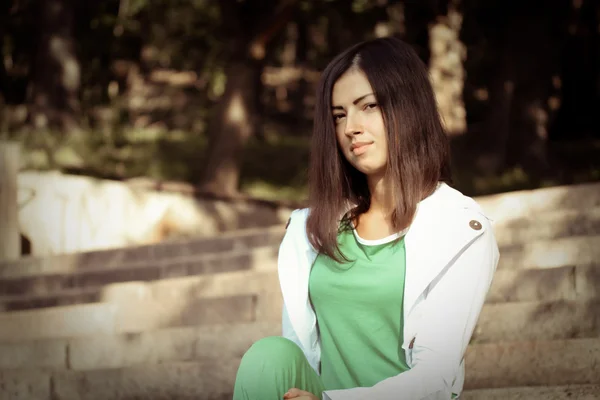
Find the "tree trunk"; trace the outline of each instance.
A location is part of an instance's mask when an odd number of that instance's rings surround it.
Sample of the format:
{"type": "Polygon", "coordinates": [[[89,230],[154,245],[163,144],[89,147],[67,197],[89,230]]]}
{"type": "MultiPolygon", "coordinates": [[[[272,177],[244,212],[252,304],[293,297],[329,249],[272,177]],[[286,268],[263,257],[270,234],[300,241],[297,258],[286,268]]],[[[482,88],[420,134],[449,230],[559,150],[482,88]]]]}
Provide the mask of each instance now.
{"type": "Polygon", "coordinates": [[[462,135],[466,130],[466,113],[462,95],[465,75],[463,63],[466,57],[466,46],[460,41],[460,34],[463,16],[459,1],[455,0],[449,2],[445,15],[437,16],[436,20],[428,25],[429,29],[429,47],[430,53],[429,70],[440,113],[445,126],[446,131],[449,136],[462,135]]]}
{"type": "Polygon", "coordinates": [[[36,4],[37,13],[36,18],[39,30],[32,83],[30,94],[31,120],[36,129],[56,128],[68,131],[77,127],[77,114],[79,110],[80,65],[75,53],[75,41],[73,37],[73,29],[74,13],[72,0],[38,0],[36,4]]]}
{"type": "Polygon", "coordinates": [[[511,135],[511,124],[515,85],[514,60],[510,45],[505,41],[501,41],[496,49],[499,56],[499,61],[491,72],[490,81],[488,92],[489,104],[487,117],[482,126],[471,133],[469,152],[475,155],[477,169],[485,176],[495,175],[502,172],[506,163],[509,139],[511,135]]]}
{"type": "Polygon", "coordinates": [[[302,74],[299,79],[297,88],[293,96],[293,104],[297,126],[301,127],[306,124],[307,116],[305,100],[307,95],[309,86],[304,74],[308,67],[307,55],[309,46],[308,41],[309,32],[308,29],[309,22],[305,14],[301,14],[298,19],[297,30],[297,39],[295,51],[295,65],[302,70],[302,74]]]}
{"type": "Polygon", "coordinates": [[[530,183],[534,184],[553,173],[554,162],[548,150],[548,126],[554,115],[551,98],[553,92],[552,81],[557,74],[562,38],[561,27],[564,21],[565,1],[554,8],[540,7],[541,2],[523,4],[515,2],[495,2],[485,7],[465,7],[465,20],[467,28],[466,40],[470,47],[480,69],[467,71],[471,78],[467,85],[473,93],[477,90],[478,95],[472,94],[471,106],[479,112],[477,118],[470,119],[466,146],[470,155],[476,159],[477,170],[484,175],[496,175],[514,168],[520,168],[526,173],[530,183]]]}
{"type": "Polygon", "coordinates": [[[242,149],[253,133],[252,114],[253,110],[255,76],[254,66],[247,62],[239,61],[230,62],[226,70],[227,81],[225,92],[219,102],[209,125],[209,141],[207,149],[207,162],[203,182],[201,186],[202,191],[223,195],[236,195],[239,183],[242,149]]]}
{"type": "MultiPolygon", "coordinates": [[[[594,109],[599,111],[600,107],[600,29],[595,29],[597,30],[592,30],[593,38],[593,67],[596,72],[595,81],[595,94],[594,109]]],[[[593,26],[600,26],[600,3],[596,3],[596,8],[594,13],[595,17],[593,26]]],[[[598,118],[594,118],[594,125],[591,127],[597,136],[600,131],[600,122],[598,118]]]]}
{"type": "Polygon", "coordinates": [[[14,142],[0,142],[0,259],[15,259],[20,257],[21,250],[20,243],[20,236],[18,220],[17,189],[17,179],[19,167],[19,158],[20,146],[14,142]]]}
{"type": "Polygon", "coordinates": [[[568,139],[572,140],[592,137],[593,133],[598,131],[598,119],[596,115],[600,105],[600,45],[598,28],[600,13],[600,6],[595,6],[592,1],[582,1],[581,7],[571,7],[568,19],[568,29],[566,43],[561,59],[561,77],[559,87],[561,97],[560,106],[551,134],[551,138],[560,140],[568,139]]]}
{"type": "Polygon", "coordinates": [[[507,146],[506,167],[521,167],[528,176],[529,182],[536,184],[547,178],[552,177],[556,166],[548,147],[548,134],[550,123],[555,117],[556,112],[549,101],[554,92],[552,86],[553,78],[559,74],[560,46],[564,40],[564,32],[556,27],[565,25],[569,2],[565,1],[553,8],[533,7],[526,9],[525,14],[513,19],[507,34],[510,38],[511,60],[529,60],[525,62],[519,62],[515,71],[515,83],[514,100],[512,104],[510,137],[507,146]],[[518,32],[529,32],[526,36],[518,32]]]}
{"type": "Polygon", "coordinates": [[[201,191],[219,195],[234,196],[238,191],[243,148],[250,137],[255,134],[256,125],[260,118],[255,116],[262,82],[259,78],[262,72],[268,43],[285,25],[290,19],[297,0],[278,3],[273,1],[273,7],[265,8],[266,3],[262,2],[262,9],[258,2],[241,3],[235,0],[221,1],[222,10],[228,11],[224,27],[230,39],[230,55],[225,72],[227,81],[225,91],[216,108],[208,125],[209,143],[206,151],[204,176],[199,186],[201,191]]]}
{"type": "MultiPolygon", "coordinates": [[[[6,94],[8,91],[8,75],[5,66],[4,59],[6,56],[4,53],[4,46],[0,45],[0,54],[4,60],[0,60],[0,132],[3,128],[5,115],[4,104],[6,101],[6,94]]],[[[0,3],[0,43],[4,43],[6,31],[8,23],[9,6],[9,2],[0,3]]]]}

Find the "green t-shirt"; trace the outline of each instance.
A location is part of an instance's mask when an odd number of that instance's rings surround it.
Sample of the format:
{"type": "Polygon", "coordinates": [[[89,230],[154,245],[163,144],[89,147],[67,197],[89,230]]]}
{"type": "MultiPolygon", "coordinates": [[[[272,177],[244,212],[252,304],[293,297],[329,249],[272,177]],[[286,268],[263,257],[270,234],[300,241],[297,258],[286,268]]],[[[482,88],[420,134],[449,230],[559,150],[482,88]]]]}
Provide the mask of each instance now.
{"type": "Polygon", "coordinates": [[[326,390],[342,389],[371,386],[387,378],[409,370],[401,344],[403,340],[403,299],[405,275],[405,247],[403,238],[396,242],[398,235],[375,241],[360,239],[354,230],[344,230],[337,235],[340,249],[352,262],[338,263],[323,254],[317,257],[311,271],[309,286],[310,297],[316,312],[321,340],[321,376],[326,390]]]}

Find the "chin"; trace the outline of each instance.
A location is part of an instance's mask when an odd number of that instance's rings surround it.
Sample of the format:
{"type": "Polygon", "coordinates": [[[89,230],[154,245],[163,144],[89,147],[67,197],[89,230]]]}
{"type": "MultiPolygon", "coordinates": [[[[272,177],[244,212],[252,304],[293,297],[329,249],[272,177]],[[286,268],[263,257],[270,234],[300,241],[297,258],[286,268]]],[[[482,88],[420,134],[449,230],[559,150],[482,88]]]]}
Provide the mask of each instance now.
{"type": "Polygon", "coordinates": [[[384,166],[380,166],[370,165],[366,163],[355,163],[354,166],[356,169],[367,176],[372,175],[380,174],[385,168],[384,166]]]}

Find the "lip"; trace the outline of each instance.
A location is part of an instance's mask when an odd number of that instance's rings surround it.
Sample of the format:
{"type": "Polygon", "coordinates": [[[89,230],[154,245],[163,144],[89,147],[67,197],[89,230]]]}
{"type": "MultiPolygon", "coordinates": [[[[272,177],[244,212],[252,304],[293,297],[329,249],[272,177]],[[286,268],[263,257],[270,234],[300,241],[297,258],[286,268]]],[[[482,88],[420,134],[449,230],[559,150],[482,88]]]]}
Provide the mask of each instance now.
{"type": "Polygon", "coordinates": [[[363,154],[372,143],[373,142],[356,142],[351,144],[351,151],[356,155],[358,155],[363,154]]]}

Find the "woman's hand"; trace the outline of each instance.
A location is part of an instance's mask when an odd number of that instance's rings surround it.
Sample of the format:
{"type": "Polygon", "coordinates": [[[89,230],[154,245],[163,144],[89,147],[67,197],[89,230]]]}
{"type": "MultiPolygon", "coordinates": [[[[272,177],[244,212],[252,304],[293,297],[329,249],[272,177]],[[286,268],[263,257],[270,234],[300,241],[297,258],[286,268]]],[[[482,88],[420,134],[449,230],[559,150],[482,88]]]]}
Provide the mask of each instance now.
{"type": "Polygon", "coordinates": [[[283,398],[285,399],[306,400],[320,400],[319,397],[318,397],[311,393],[306,391],[301,390],[296,388],[292,388],[285,393],[283,398]]]}

